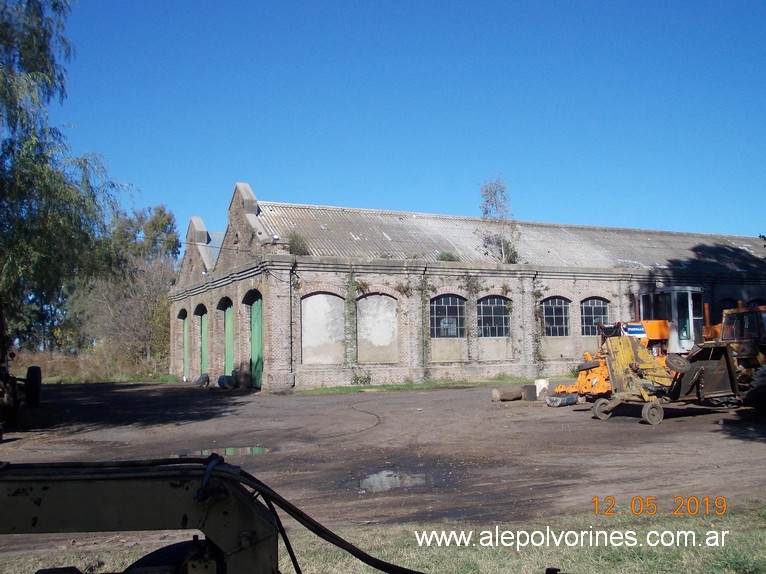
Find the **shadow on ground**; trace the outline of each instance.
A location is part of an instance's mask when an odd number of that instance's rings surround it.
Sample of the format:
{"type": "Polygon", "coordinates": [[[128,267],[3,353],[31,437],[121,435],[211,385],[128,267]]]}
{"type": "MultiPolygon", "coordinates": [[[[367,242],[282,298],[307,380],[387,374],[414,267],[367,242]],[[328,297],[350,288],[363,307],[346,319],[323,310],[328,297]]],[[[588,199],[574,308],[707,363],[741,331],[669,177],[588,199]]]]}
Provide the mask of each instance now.
{"type": "Polygon", "coordinates": [[[742,409],[737,412],[737,418],[732,420],[722,420],[721,429],[724,433],[732,438],[751,441],[766,442],[766,414],[754,409],[742,409]]]}
{"type": "Polygon", "coordinates": [[[95,429],[122,426],[146,427],[161,424],[179,424],[212,419],[245,403],[242,398],[250,394],[239,390],[225,390],[215,387],[198,387],[186,384],[168,383],[97,383],[89,384],[44,385],[42,395],[42,406],[38,409],[21,409],[17,422],[7,429],[20,432],[69,426],[86,427],[95,429]]]}

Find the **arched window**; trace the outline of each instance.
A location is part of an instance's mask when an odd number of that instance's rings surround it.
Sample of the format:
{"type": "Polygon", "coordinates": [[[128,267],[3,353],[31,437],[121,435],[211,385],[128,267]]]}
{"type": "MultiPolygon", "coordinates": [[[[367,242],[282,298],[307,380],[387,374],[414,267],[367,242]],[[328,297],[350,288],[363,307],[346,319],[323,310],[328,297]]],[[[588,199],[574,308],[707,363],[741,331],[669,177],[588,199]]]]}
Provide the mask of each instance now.
{"type": "Polygon", "coordinates": [[[609,303],[606,299],[598,297],[590,297],[581,301],[581,334],[584,336],[598,335],[598,329],[597,325],[600,323],[605,324],[609,322],[609,318],[608,307],[609,303]]]}
{"type": "Polygon", "coordinates": [[[382,294],[370,294],[357,299],[357,357],[359,363],[398,363],[398,336],[397,301],[393,297],[382,294]]]}
{"type": "Polygon", "coordinates": [[[541,306],[544,329],[544,335],[550,337],[561,337],[570,335],[570,316],[569,311],[570,301],[562,297],[551,297],[541,301],[541,306]]]}
{"type": "Polygon", "coordinates": [[[510,335],[510,300],[504,297],[498,296],[488,296],[479,300],[477,304],[477,333],[479,337],[506,337],[510,335]]]}
{"type": "Polygon", "coordinates": [[[302,364],[342,364],[345,359],[345,300],[337,295],[329,293],[313,293],[301,299],[301,324],[302,364]]]}
{"type": "Polygon", "coordinates": [[[432,338],[465,338],[465,299],[456,295],[442,295],[432,299],[430,303],[430,334],[432,338]]]}

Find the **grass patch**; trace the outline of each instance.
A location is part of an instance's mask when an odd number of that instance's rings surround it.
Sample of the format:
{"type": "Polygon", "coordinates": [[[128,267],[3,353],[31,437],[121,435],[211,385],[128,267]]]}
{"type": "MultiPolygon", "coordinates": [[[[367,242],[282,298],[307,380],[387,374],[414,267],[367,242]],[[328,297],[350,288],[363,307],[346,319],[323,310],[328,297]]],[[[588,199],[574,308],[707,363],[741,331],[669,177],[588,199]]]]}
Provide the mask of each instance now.
{"type": "Polygon", "coordinates": [[[32,365],[41,367],[44,384],[76,384],[106,382],[177,382],[179,378],[168,374],[168,368],[165,361],[147,360],[140,362],[117,360],[101,349],[73,354],[53,352],[43,352],[35,353],[20,351],[10,365],[12,374],[21,377],[26,376],[26,369],[32,365]]]}
{"type": "Polygon", "coordinates": [[[416,391],[421,390],[459,388],[471,388],[489,386],[531,384],[531,380],[519,377],[502,376],[504,378],[494,378],[490,380],[481,380],[473,381],[440,379],[426,380],[420,383],[408,382],[399,384],[367,385],[352,384],[351,386],[344,386],[322,387],[302,389],[296,389],[294,393],[304,395],[313,395],[344,394],[366,392],[416,391]]]}
{"type": "MultiPolygon", "coordinates": [[[[766,501],[757,501],[732,510],[722,517],[597,517],[590,515],[559,517],[543,522],[499,525],[500,532],[546,532],[548,528],[555,534],[568,533],[570,544],[548,545],[504,546],[495,542],[495,524],[472,525],[463,523],[446,523],[423,525],[370,526],[339,529],[337,533],[366,551],[384,560],[419,571],[462,574],[541,573],[552,567],[561,569],[562,573],[588,573],[618,572],[628,574],[661,573],[696,573],[753,574],[766,572],[766,561],[763,550],[766,545],[766,520],[760,514],[766,506],[766,501]],[[415,532],[450,531],[474,532],[469,545],[435,546],[418,546],[415,532]],[[669,532],[677,542],[651,547],[647,541],[664,532],[669,532]],[[615,541],[625,540],[621,545],[591,545],[591,532],[595,537],[612,535],[615,541]],[[718,546],[707,546],[706,541],[713,542],[711,532],[718,534],[718,546]],[[575,532],[586,544],[575,545],[575,532]],[[635,538],[635,545],[628,545],[628,533],[635,538]],[[722,531],[728,531],[725,538],[721,538],[722,531]],[[694,532],[694,539],[689,535],[684,532],[694,532]]],[[[305,574],[318,574],[323,572],[368,573],[373,571],[341,551],[303,531],[289,535],[305,574]]],[[[293,572],[283,551],[280,555],[280,571],[293,572]]]]}
{"type": "MultiPolygon", "coordinates": [[[[550,531],[557,535],[566,534],[570,543],[517,546],[506,535],[505,546],[495,536],[495,524],[440,523],[352,526],[336,529],[336,533],[373,556],[395,564],[428,573],[462,574],[541,573],[548,568],[559,568],[563,573],[592,574],[617,571],[622,574],[687,573],[756,574],[766,572],[766,501],[757,500],[729,509],[725,516],[669,517],[596,516],[589,514],[562,516],[520,524],[498,524],[499,531],[515,534],[518,530],[528,533],[550,531]],[[471,542],[466,545],[419,545],[415,533],[453,531],[467,533],[472,532],[471,542]],[[647,542],[650,532],[670,532],[679,543],[651,547],[647,542]],[[591,531],[598,541],[599,531],[617,541],[635,537],[635,544],[591,544],[591,531]],[[719,533],[718,546],[705,545],[711,532],[719,533]],[[696,537],[678,536],[677,532],[693,532],[696,537]],[[725,539],[720,537],[722,531],[729,531],[725,539]]],[[[156,548],[157,544],[117,544],[95,546],[94,550],[51,548],[48,552],[11,553],[3,557],[2,572],[11,574],[31,572],[50,566],[75,566],[90,574],[121,571],[140,556],[156,548]]],[[[302,528],[290,529],[289,536],[304,574],[339,572],[347,574],[369,574],[377,572],[302,528]]],[[[280,546],[280,572],[293,573],[286,550],[280,546]]]]}

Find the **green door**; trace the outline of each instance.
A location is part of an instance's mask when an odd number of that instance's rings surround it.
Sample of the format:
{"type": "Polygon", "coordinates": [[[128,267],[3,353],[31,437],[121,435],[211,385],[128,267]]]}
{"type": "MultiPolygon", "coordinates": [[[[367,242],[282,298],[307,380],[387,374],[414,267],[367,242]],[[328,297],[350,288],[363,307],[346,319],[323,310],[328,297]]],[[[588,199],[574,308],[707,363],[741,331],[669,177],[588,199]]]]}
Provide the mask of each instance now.
{"type": "Polygon", "coordinates": [[[207,313],[205,312],[200,315],[200,357],[201,373],[208,373],[208,320],[207,313]]]}
{"type": "Polygon", "coordinates": [[[224,375],[232,375],[234,368],[234,323],[233,306],[231,305],[224,310],[225,354],[224,375]]]}
{"type": "Polygon", "coordinates": [[[261,390],[263,367],[263,349],[262,326],[262,299],[256,299],[251,306],[251,320],[250,324],[251,346],[251,359],[250,363],[251,371],[251,383],[253,388],[261,390]]]}
{"type": "Polygon", "coordinates": [[[182,327],[183,349],[183,375],[188,381],[189,377],[189,356],[190,358],[189,349],[189,316],[184,316],[182,320],[182,327]]]}

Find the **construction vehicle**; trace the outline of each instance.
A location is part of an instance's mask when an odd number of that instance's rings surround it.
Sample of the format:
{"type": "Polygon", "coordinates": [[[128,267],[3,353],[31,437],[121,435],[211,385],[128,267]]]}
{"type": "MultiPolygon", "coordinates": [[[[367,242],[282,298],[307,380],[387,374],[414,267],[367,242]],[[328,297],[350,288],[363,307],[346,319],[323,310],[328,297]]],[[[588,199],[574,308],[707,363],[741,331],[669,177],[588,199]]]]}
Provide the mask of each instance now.
{"type": "Polygon", "coordinates": [[[10,363],[15,357],[8,340],[2,303],[2,299],[0,296],[0,440],[2,440],[4,424],[10,424],[16,421],[21,403],[22,396],[24,397],[27,407],[36,408],[40,406],[42,383],[42,374],[39,366],[28,366],[25,379],[11,374],[10,363]]]}
{"type": "Polygon", "coordinates": [[[665,286],[652,289],[641,293],[638,299],[637,315],[643,323],[650,321],[659,321],[664,323],[663,342],[663,351],[667,354],[685,354],[690,352],[695,345],[703,341],[704,314],[703,297],[703,291],[700,287],[680,286],[665,286]]]}
{"type": "Polygon", "coordinates": [[[753,384],[759,372],[761,378],[766,376],[766,330],[766,306],[758,306],[746,307],[740,302],[736,308],[724,310],[717,339],[731,347],[736,362],[737,372],[737,382],[741,389],[748,390],[753,384]]]}
{"type": "MultiPolygon", "coordinates": [[[[281,536],[296,572],[301,570],[278,513],[278,508],[321,538],[337,546],[374,569],[391,574],[421,574],[416,571],[389,563],[369,555],[321,525],[256,478],[237,467],[226,463],[221,456],[214,454],[205,459],[172,459],[100,463],[0,464],[0,534],[26,534],[155,530],[190,530],[190,540],[167,546],[146,555],[124,570],[122,574],[273,574],[278,572],[278,540],[281,536]]],[[[45,574],[76,574],[80,571],[71,567],[45,568],[45,574]]]]}
{"type": "Polygon", "coordinates": [[[659,424],[664,417],[663,405],[672,402],[692,402],[715,405],[736,405],[742,403],[742,393],[737,385],[735,364],[731,346],[719,341],[704,343],[697,346],[686,357],[679,354],[655,355],[639,337],[626,334],[624,324],[603,326],[607,331],[600,349],[592,359],[580,365],[578,379],[573,385],[557,387],[556,392],[575,393],[593,400],[593,415],[602,421],[610,418],[615,408],[624,403],[643,403],[641,418],[651,425],[659,424]]]}
{"type": "Polygon", "coordinates": [[[557,394],[577,394],[581,396],[598,398],[613,395],[616,386],[629,388],[632,378],[621,374],[631,371],[630,365],[640,366],[642,376],[659,383],[658,379],[664,380],[671,378],[665,365],[669,329],[667,321],[654,320],[628,323],[599,324],[600,350],[594,355],[588,352],[584,353],[585,361],[577,366],[578,378],[573,385],[559,385],[555,390],[557,394]]]}
{"type": "Polygon", "coordinates": [[[593,400],[593,415],[602,421],[610,418],[615,408],[623,403],[643,403],[641,419],[650,424],[659,424],[664,417],[663,404],[674,402],[691,402],[714,406],[766,406],[766,307],[739,307],[725,311],[720,328],[708,327],[693,330],[714,338],[693,345],[687,354],[666,353],[668,336],[673,332],[669,321],[652,321],[600,325],[601,345],[595,356],[585,353],[586,361],[578,366],[578,380],[572,385],[559,385],[556,393],[575,393],[593,400]]]}

